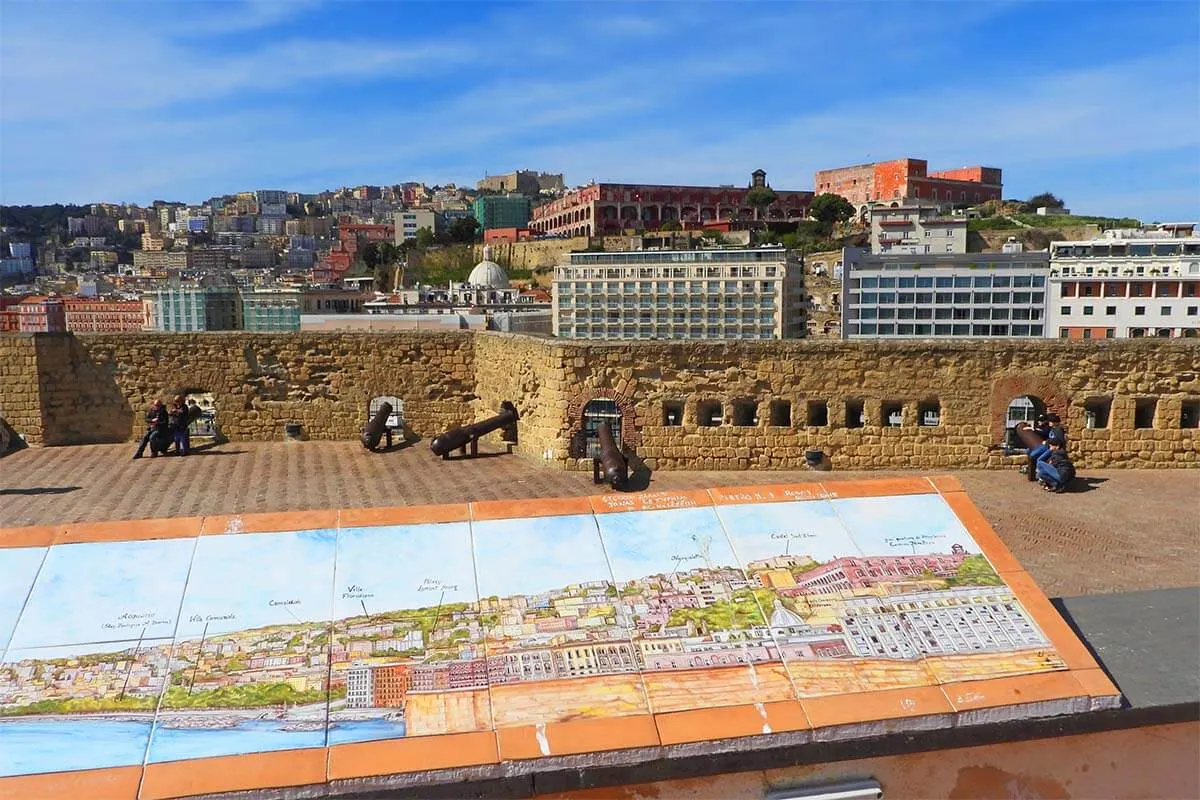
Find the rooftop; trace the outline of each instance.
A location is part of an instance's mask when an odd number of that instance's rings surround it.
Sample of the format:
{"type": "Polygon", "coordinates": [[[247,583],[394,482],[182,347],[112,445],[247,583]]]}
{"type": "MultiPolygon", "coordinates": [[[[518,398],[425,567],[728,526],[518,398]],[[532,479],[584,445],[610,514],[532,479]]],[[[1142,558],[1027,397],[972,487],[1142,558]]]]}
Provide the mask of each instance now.
{"type": "MultiPolygon", "coordinates": [[[[596,495],[604,490],[592,484],[590,474],[546,467],[517,455],[486,454],[475,460],[439,461],[422,442],[384,454],[367,454],[358,442],[235,443],[197,450],[194,457],[130,460],[132,444],[23,449],[0,460],[0,506],[4,527],[187,516],[429,504],[596,495]]],[[[1200,569],[1197,547],[1196,497],[1200,495],[1200,473],[1188,470],[1088,470],[1084,475],[1085,490],[1047,498],[1014,470],[953,472],[1010,550],[1050,597],[1193,586],[1200,569]],[[1147,509],[1152,509],[1153,526],[1148,524],[1147,509]]],[[[903,474],[893,472],[659,471],[650,476],[650,490],[678,490],[741,485],[829,481],[903,474]]]]}

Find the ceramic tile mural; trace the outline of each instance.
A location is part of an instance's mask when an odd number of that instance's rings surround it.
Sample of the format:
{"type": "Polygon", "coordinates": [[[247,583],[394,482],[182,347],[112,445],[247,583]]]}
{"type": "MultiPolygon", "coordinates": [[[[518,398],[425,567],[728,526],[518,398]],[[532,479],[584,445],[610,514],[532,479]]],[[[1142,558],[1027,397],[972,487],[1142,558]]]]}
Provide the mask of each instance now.
{"type": "Polygon", "coordinates": [[[0,549],[0,783],[52,773],[88,775],[115,768],[144,769],[146,797],[168,796],[206,785],[229,791],[461,764],[815,728],[814,735],[873,719],[943,725],[947,714],[1007,713],[1024,697],[1063,698],[1075,710],[1112,704],[1117,693],[1010,555],[1001,575],[993,567],[997,540],[958,488],[948,503],[936,486],[910,482],[758,490],[504,503],[438,508],[347,512],[339,528],[337,512],[239,518],[247,533],[211,517],[203,535],[148,539],[171,525],[143,526],[139,541],[120,540],[120,531],[74,529],[70,543],[0,549]],[[277,765],[259,775],[254,759],[229,766],[220,781],[201,781],[194,758],[251,756],[277,765]]]}

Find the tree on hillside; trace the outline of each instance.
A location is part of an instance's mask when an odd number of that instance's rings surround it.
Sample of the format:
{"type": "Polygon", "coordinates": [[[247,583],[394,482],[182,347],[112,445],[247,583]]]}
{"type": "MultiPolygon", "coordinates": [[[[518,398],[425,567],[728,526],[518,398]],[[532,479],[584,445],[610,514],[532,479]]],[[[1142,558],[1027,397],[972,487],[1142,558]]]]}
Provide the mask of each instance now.
{"type": "Polygon", "coordinates": [[[660,226],[660,231],[682,231],[682,224],[676,220],[668,220],[660,226]]]}
{"type": "Polygon", "coordinates": [[[756,220],[760,219],[763,211],[777,200],[777,193],[769,187],[761,186],[749,190],[745,197],[745,202],[755,209],[755,216],[756,220]]]}
{"type": "Polygon", "coordinates": [[[1037,208],[1043,207],[1052,208],[1065,208],[1065,202],[1050,192],[1044,192],[1033,196],[1022,204],[1021,213],[1031,213],[1035,212],[1037,208]]]}
{"type": "Polygon", "coordinates": [[[414,240],[416,248],[421,249],[427,249],[435,243],[436,238],[432,230],[427,227],[422,227],[417,229],[414,240]]]}
{"type": "Polygon", "coordinates": [[[459,243],[473,243],[476,239],[476,235],[479,228],[479,222],[472,217],[459,217],[444,232],[444,244],[459,243]]]}
{"type": "Polygon", "coordinates": [[[830,193],[824,193],[814,197],[809,206],[809,215],[820,223],[822,228],[826,233],[831,232],[836,224],[845,222],[854,216],[855,208],[842,196],[830,193]]]}

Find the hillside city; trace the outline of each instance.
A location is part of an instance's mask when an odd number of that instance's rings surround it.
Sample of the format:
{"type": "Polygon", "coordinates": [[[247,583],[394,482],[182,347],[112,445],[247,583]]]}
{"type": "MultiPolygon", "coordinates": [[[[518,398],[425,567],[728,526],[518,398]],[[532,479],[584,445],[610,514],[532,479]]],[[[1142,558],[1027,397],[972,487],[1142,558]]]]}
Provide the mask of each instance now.
{"type": "Polygon", "coordinates": [[[686,186],[595,182],[570,188],[561,174],[524,170],[483,177],[474,186],[366,185],[308,194],[276,189],[242,192],[191,202],[0,207],[0,331],[48,332],[486,329],[588,339],[742,339],[958,337],[1081,338],[1196,337],[1200,331],[1200,239],[1195,224],[1072,215],[1063,200],[1048,192],[1020,201],[1003,199],[1002,170],[981,165],[936,171],[919,158],[818,170],[811,190],[774,188],[760,168],[742,185],[686,186]]]}

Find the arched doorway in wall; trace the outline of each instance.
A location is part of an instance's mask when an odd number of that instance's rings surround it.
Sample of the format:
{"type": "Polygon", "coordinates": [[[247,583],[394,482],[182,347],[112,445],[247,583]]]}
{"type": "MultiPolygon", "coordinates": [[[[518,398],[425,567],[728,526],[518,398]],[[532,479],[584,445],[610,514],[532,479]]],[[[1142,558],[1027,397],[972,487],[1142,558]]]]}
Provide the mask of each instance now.
{"type": "Polygon", "coordinates": [[[1005,443],[1011,447],[1021,447],[1020,443],[1016,436],[1015,429],[1018,423],[1023,422],[1033,425],[1039,415],[1045,413],[1046,409],[1045,403],[1038,397],[1031,395],[1022,395],[1012,399],[1008,404],[1005,419],[1005,443]]]}
{"type": "Polygon", "coordinates": [[[584,441],[584,451],[583,456],[587,458],[594,458],[600,455],[598,432],[600,425],[604,423],[608,424],[615,442],[620,446],[622,442],[622,416],[617,403],[614,399],[604,398],[596,398],[587,402],[583,409],[582,430],[584,441]]]}

